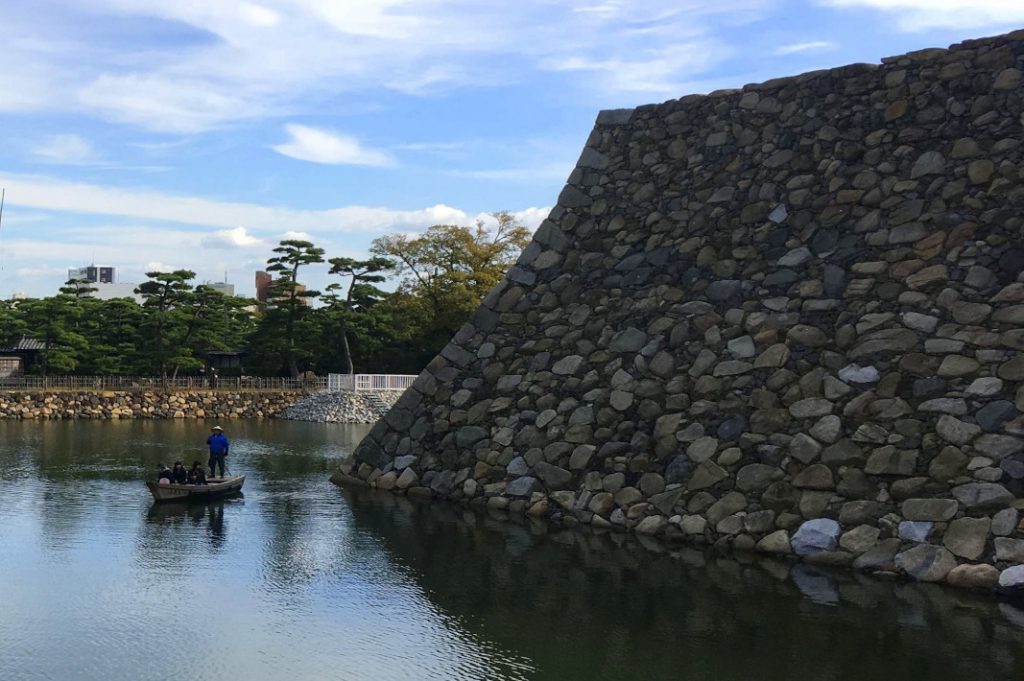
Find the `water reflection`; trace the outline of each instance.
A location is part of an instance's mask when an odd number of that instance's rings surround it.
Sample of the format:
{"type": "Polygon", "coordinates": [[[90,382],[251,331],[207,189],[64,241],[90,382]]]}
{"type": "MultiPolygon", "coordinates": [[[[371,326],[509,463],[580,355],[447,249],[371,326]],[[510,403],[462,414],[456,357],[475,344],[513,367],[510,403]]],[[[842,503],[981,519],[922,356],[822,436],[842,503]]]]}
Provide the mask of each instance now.
{"type": "Polygon", "coordinates": [[[225,504],[243,504],[245,498],[240,494],[229,501],[221,500],[214,500],[203,503],[152,503],[146,517],[148,522],[146,528],[158,526],[162,534],[166,532],[173,536],[182,523],[188,522],[194,527],[204,527],[211,547],[217,549],[222,547],[226,539],[226,528],[224,520],[224,512],[225,504]]]}
{"type": "Polygon", "coordinates": [[[536,679],[673,679],[729,681],[735,679],[864,679],[919,678],[939,679],[1010,678],[1024,665],[1024,634],[1018,605],[931,585],[886,583],[846,572],[751,558],[727,559],[688,549],[668,551],[657,545],[625,551],[618,545],[634,541],[620,536],[551,530],[539,522],[517,525],[445,506],[427,506],[385,494],[346,491],[356,522],[382,537],[394,560],[407,566],[432,599],[469,629],[531,658],[537,667],[536,679]]]}
{"type": "Polygon", "coordinates": [[[196,504],[154,504],[141,481],[160,461],[191,460],[205,437],[205,424],[139,421],[123,423],[0,423],[0,576],[0,678],[4,681],[178,679],[220,681],[242,678],[255,681],[446,679],[517,680],[529,677],[530,661],[463,627],[430,599],[406,568],[392,561],[378,536],[353,525],[350,509],[327,479],[342,454],[357,442],[367,429],[284,423],[231,423],[232,468],[247,475],[245,496],[196,504]]]}
{"type": "Polygon", "coordinates": [[[517,680],[673,679],[731,681],[742,679],[917,679],[1013,678],[1021,662],[1024,614],[1016,605],[937,588],[887,584],[804,566],[731,560],[642,541],[624,551],[622,536],[556,532],[542,524],[512,524],[444,505],[422,506],[387,494],[345,494],[326,481],[341,454],[366,430],[274,422],[231,424],[232,468],[247,475],[245,496],[191,505],[154,505],[140,479],[161,461],[188,460],[205,437],[204,423],[0,423],[0,677],[1,681],[154,679],[278,681],[441,679],[517,680]]]}

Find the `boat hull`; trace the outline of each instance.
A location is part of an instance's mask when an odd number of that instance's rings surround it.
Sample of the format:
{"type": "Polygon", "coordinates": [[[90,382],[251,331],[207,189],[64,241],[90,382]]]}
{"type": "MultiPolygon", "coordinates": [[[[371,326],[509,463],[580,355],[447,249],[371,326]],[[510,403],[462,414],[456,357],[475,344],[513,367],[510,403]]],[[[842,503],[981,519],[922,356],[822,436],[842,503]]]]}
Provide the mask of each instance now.
{"type": "Polygon", "coordinates": [[[245,479],[245,475],[213,479],[206,485],[161,484],[157,482],[147,481],[146,483],[156,502],[166,502],[175,501],[179,502],[204,500],[236,494],[241,491],[245,479]]]}

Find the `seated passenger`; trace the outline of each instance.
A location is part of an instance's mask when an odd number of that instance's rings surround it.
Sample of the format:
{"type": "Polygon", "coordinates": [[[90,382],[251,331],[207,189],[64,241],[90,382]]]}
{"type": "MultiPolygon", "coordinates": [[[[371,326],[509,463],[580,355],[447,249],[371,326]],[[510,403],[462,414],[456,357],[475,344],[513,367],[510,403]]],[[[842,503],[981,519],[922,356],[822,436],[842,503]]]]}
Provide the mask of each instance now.
{"type": "Polygon", "coordinates": [[[171,473],[171,480],[176,484],[187,484],[188,480],[188,474],[181,461],[174,463],[174,467],[171,473]]]}
{"type": "Polygon", "coordinates": [[[158,467],[158,484],[169,484],[171,481],[172,472],[166,465],[161,463],[158,467]]]}
{"type": "Polygon", "coordinates": [[[195,485],[203,485],[207,484],[205,470],[201,467],[199,462],[195,461],[192,467],[188,472],[188,483],[195,485]]]}

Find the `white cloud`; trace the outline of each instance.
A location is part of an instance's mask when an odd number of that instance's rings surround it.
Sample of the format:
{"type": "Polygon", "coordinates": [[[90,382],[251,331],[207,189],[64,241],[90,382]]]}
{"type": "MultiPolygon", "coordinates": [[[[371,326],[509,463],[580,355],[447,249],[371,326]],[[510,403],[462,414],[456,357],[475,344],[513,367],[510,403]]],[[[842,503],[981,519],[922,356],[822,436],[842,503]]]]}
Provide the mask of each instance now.
{"type": "Polygon", "coordinates": [[[386,152],[362,147],[355,138],[325,130],[297,124],[289,124],[284,127],[291,139],[288,143],[272,146],[274,150],[283,155],[293,158],[323,164],[338,164],[376,166],[394,166],[394,159],[386,152]]]}
{"type": "Polygon", "coordinates": [[[575,165],[571,160],[564,163],[546,163],[541,165],[506,168],[469,170],[463,171],[459,170],[450,172],[452,176],[486,180],[494,180],[512,182],[565,181],[575,165]]]}
{"type": "Polygon", "coordinates": [[[49,137],[32,148],[31,152],[36,159],[48,163],[70,165],[83,165],[95,163],[97,159],[96,151],[90,141],[75,134],[57,134],[49,137]]]}
{"type": "Polygon", "coordinates": [[[827,41],[810,41],[799,43],[789,44],[781,46],[774,51],[774,54],[781,56],[811,51],[830,49],[836,46],[835,44],[827,41]]]}
{"type": "Polygon", "coordinates": [[[144,268],[146,272],[172,272],[182,268],[175,265],[170,265],[160,261],[151,261],[145,264],[144,268]]]}
{"type": "Polygon", "coordinates": [[[823,4],[839,7],[867,7],[895,14],[900,28],[907,31],[916,31],[934,28],[973,28],[1011,26],[1024,21],[1024,3],[1020,0],[817,0],[823,4]]]}
{"type": "Polygon", "coordinates": [[[380,207],[348,206],[324,210],[301,210],[250,203],[219,201],[201,197],[174,195],[151,190],[105,186],[64,181],[46,177],[0,174],[0,185],[7,187],[7,201],[9,205],[72,213],[117,216],[212,227],[233,230],[242,224],[254,232],[279,233],[282,228],[321,234],[328,232],[380,232],[418,229],[435,224],[470,224],[473,218],[465,211],[442,204],[415,210],[399,210],[380,207]]]}
{"type": "Polygon", "coordinates": [[[220,230],[206,236],[201,241],[201,246],[208,248],[235,249],[258,248],[266,248],[266,242],[250,234],[243,225],[232,229],[220,230]]]}
{"type": "Polygon", "coordinates": [[[49,12],[16,7],[5,14],[5,67],[0,77],[0,110],[85,110],[109,120],[163,132],[191,133],[270,116],[285,116],[315,110],[324,100],[350,95],[354,106],[367,100],[356,94],[386,88],[413,94],[431,94],[463,86],[526,81],[537,70],[574,71],[588,77],[571,79],[570,84],[583,89],[602,88],[602,94],[673,91],[673,86],[696,77],[730,52],[728,41],[717,26],[755,21],[775,0],[662,0],[553,3],[549,0],[525,0],[502,4],[444,0],[416,3],[405,0],[287,0],[176,2],[161,0],[94,0],[83,10],[62,2],[49,12]],[[140,35],[179,26],[175,40],[155,45],[141,40],[109,40],[110,20],[130,20],[140,35]]]}

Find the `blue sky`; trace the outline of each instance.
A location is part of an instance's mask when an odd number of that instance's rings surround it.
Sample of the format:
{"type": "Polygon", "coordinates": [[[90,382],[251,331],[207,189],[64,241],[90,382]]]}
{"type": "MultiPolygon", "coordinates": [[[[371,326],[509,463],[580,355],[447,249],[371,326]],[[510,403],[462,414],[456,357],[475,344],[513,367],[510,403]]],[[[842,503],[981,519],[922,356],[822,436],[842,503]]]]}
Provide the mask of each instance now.
{"type": "MultiPolygon", "coordinates": [[[[253,276],[280,238],[302,233],[335,255],[363,256],[374,237],[444,223],[468,224],[496,209],[516,212],[531,228],[540,223],[571,169],[599,109],[638,105],[858,61],[876,62],[882,57],[1024,27],[1024,0],[520,0],[500,3],[457,0],[8,0],[4,3],[0,79],[0,185],[8,190],[0,236],[0,293],[53,294],[66,277],[66,268],[94,262],[118,267],[121,282],[139,282],[150,268],[190,267],[204,280],[228,279],[251,293],[253,276]]],[[[309,273],[312,285],[326,283],[325,267],[309,273]]]]}

